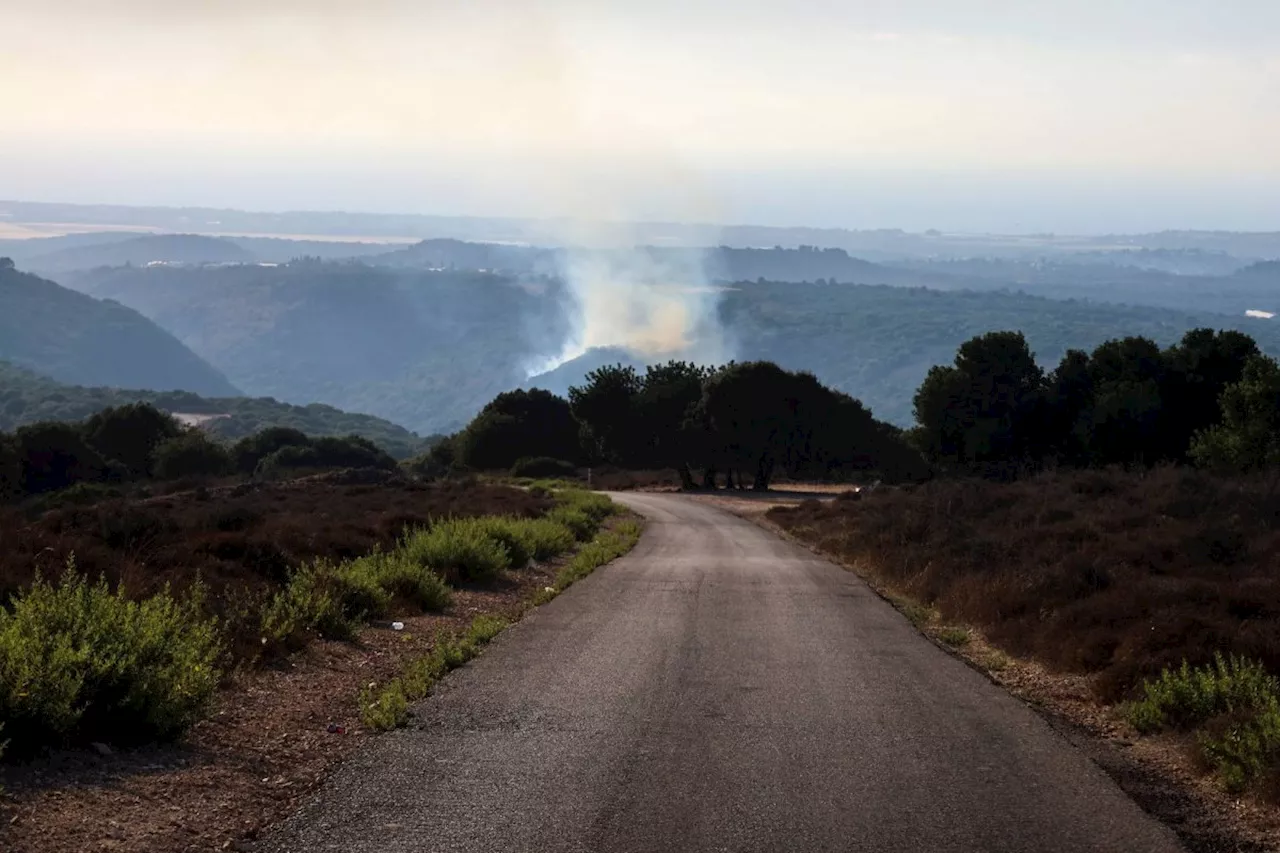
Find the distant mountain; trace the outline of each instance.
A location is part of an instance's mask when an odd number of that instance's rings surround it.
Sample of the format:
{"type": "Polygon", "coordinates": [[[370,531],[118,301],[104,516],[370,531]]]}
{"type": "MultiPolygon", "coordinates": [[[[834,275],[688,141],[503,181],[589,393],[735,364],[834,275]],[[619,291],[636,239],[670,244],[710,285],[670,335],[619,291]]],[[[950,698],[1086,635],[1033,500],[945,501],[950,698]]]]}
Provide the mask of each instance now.
{"type": "Polygon", "coordinates": [[[568,330],[562,300],[541,283],[476,272],[411,270],[367,266],[357,262],[302,262],[280,266],[168,267],[96,269],[66,276],[67,283],[94,295],[119,299],[176,334],[185,344],[225,372],[245,393],[303,404],[318,401],[350,411],[369,412],[424,434],[456,430],[497,393],[516,387],[526,377],[525,365],[557,349],[568,330]]]}
{"type": "Polygon", "coordinates": [[[809,246],[794,248],[736,248],[724,246],[700,248],[645,246],[633,248],[555,249],[533,246],[467,242],[450,239],[433,239],[375,257],[372,264],[435,269],[484,270],[515,275],[558,275],[576,262],[597,254],[606,265],[658,271],[668,270],[691,271],[706,279],[729,282],[758,279],[799,282],[834,281],[845,283],[881,283],[914,286],[959,286],[944,273],[901,269],[857,259],[841,249],[821,249],[809,246]]]}
{"type": "Polygon", "coordinates": [[[29,258],[23,266],[41,273],[54,274],[72,270],[129,265],[140,266],[157,263],[192,264],[217,263],[251,263],[257,260],[254,254],[232,240],[191,234],[164,234],[143,236],[86,245],[69,246],[49,253],[29,258]]]}
{"type": "Polygon", "coordinates": [[[530,246],[493,243],[469,242],[453,239],[429,239],[378,256],[371,262],[382,265],[434,269],[482,270],[515,274],[555,273],[557,267],[558,250],[530,246]]]}
{"type": "MultiPolygon", "coordinates": [[[[333,263],[304,262],[284,266],[172,267],[98,269],[66,276],[68,284],[127,303],[170,330],[248,393],[299,403],[318,401],[350,411],[369,412],[425,434],[456,430],[500,391],[535,386],[563,394],[594,368],[619,361],[639,365],[644,358],[613,349],[596,350],[532,379],[527,370],[561,349],[572,325],[572,305],[562,285],[545,277],[333,263]]],[[[1194,327],[1235,328],[1254,335],[1265,351],[1280,354],[1280,324],[1243,316],[1246,308],[1269,310],[1270,301],[1242,305],[1244,298],[1280,292],[1262,270],[1247,282],[1238,276],[1208,279],[1132,269],[1075,269],[1074,290],[1072,271],[1053,264],[1051,273],[1030,264],[1013,267],[997,262],[995,268],[1026,275],[1027,285],[1000,284],[976,274],[993,268],[985,264],[916,273],[916,281],[947,281],[951,289],[855,284],[809,284],[748,279],[723,288],[717,314],[737,360],[769,359],[789,368],[813,371],[823,381],[862,399],[880,418],[904,425],[912,420],[912,396],[930,366],[951,361],[959,344],[972,336],[1001,328],[1024,331],[1038,356],[1051,367],[1067,348],[1091,349],[1108,338],[1142,334],[1167,345],[1194,327]],[[1115,304],[1127,291],[1105,284],[1121,280],[1153,299],[1188,300],[1187,308],[1115,304]],[[1021,287],[1089,299],[1051,299],[1018,292],[1021,287]],[[1215,305],[1231,305],[1231,311],[1204,310],[1215,305]]],[[[843,255],[806,250],[792,253],[828,282],[842,270],[864,270],[873,281],[896,269],[862,263],[843,255]]],[[[747,254],[745,264],[780,256],[747,254]]]]}
{"type": "Polygon", "coordinates": [[[80,233],[20,239],[0,239],[0,257],[8,257],[14,260],[19,267],[26,268],[28,261],[34,257],[51,254],[65,248],[99,245],[132,239],[138,236],[137,232],[129,231],[118,232],[106,231],[97,231],[86,233],[80,233]]]}
{"type": "Polygon", "coordinates": [[[294,406],[266,398],[209,398],[186,392],[164,392],[66,385],[7,362],[0,361],[0,398],[6,402],[0,409],[0,432],[13,430],[26,424],[42,421],[79,421],[107,407],[136,402],[148,402],[160,409],[177,415],[185,422],[198,425],[209,433],[230,440],[238,439],[268,427],[291,427],[313,436],[341,436],[356,434],[373,441],[396,458],[408,458],[422,451],[427,441],[394,423],[368,415],[350,413],[325,405],[294,406]]]}
{"type": "Polygon", "coordinates": [[[63,287],[51,281],[18,271],[0,260],[0,357],[61,381],[75,384],[179,390],[219,396],[235,396],[240,393],[223,375],[184,346],[180,341],[134,310],[111,300],[100,300],[63,287]]]}

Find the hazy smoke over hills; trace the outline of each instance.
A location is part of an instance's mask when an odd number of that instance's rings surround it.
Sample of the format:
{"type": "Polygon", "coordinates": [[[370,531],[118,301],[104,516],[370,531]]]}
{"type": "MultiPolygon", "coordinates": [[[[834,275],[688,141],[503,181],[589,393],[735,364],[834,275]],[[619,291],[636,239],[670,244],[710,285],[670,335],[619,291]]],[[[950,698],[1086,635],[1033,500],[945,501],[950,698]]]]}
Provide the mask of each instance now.
{"type": "Polygon", "coordinates": [[[675,358],[696,360],[701,363],[721,363],[729,358],[730,347],[716,311],[721,291],[712,285],[707,270],[708,252],[657,253],[630,246],[589,246],[568,248],[561,255],[560,271],[571,299],[569,333],[557,353],[530,368],[530,375],[546,372],[595,348],[610,347],[623,349],[644,361],[657,362],[675,358]]]}

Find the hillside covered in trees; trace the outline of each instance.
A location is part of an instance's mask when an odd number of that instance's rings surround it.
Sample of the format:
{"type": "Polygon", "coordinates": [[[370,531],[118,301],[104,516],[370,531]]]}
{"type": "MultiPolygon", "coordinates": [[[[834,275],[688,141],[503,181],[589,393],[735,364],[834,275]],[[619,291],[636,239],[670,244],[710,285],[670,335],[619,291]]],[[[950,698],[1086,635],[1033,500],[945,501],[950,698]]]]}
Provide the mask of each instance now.
{"type": "Polygon", "coordinates": [[[239,393],[223,374],[188,349],[182,342],[135,310],[114,301],[94,298],[33,275],[17,271],[9,259],[0,258],[0,358],[68,383],[187,391],[218,396],[231,396],[239,393]]]}
{"type": "MultiPolygon", "coordinates": [[[[67,274],[68,285],[128,304],[171,331],[249,394],[299,403],[319,402],[386,418],[423,434],[456,431],[499,392],[518,387],[548,386],[560,393],[615,356],[586,355],[582,364],[564,364],[553,377],[529,376],[529,369],[559,352],[575,321],[564,283],[553,277],[311,261],[279,266],[113,268],[67,274]]],[[[1280,328],[1264,320],[1208,312],[1041,298],[1008,290],[945,290],[893,286],[741,281],[722,289],[717,314],[735,359],[768,360],[792,370],[811,370],[824,384],[860,399],[881,419],[903,426],[911,422],[911,393],[932,365],[947,360],[964,340],[994,328],[1022,330],[1041,364],[1051,367],[1069,348],[1090,349],[1108,339],[1137,333],[1167,346],[1191,328],[1237,329],[1254,336],[1264,352],[1280,353],[1280,328]]],[[[634,364],[683,357],[683,353],[632,353],[624,360],[634,364]]],[[[463,244],[480,264],[479,254],[511,252],[463,244]]],[[[817,263],[826,263],[823,251],[809,251],[817,263]]]]}
{"type": "Polygon", "coordinates": [[[425,443],[421,437],[391,422],[369,415],[351,413],[321,404],[296,406],[265,398],[227,397],[205,397],[182,391],[170,392],[66,385],[0,360],[0,432],[44,421],[81,421],[104,409],[139,402],[149,403],[164,412],[208,417],[202,420],[201,429],[213,436],[227,440],[237,440],[270,427],[287,427],[316,437],[357,435],[369,440],[396,458],[406,458],[421,452],[425,443]]]}
{"type": "Polygon", "coordinates": [[[243,266],[190,268],[162,267],[97,270],[65,278],[71,286],[134,306],[224,371],[245,393],[297,403],[318,402],[384,417],[423,434],[456,429],[497,393],[518,386],[526,376],[525,364],[539,353],[553,350],[568,330],[564,309],[547,285],[476,272],[376,269],[357,264],[303,262],[279,267],[243,266]]]}

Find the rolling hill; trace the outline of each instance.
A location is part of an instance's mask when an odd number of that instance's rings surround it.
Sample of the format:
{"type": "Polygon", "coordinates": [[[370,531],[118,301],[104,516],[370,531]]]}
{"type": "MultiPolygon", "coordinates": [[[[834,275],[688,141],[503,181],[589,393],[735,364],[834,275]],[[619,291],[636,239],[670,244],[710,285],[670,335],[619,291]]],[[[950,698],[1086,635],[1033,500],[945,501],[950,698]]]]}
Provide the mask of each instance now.
{"type": "Polygon", "coordinates": [[[291,427],[313,436],[344,436],[354,433],[373,441],[396,458],[408,458],[424,450],[425,439],[403,428],[378,417],[351,413],[321,404],[295,406],[267,398],[213,398],[180,391],[164,392],[67,385],[6,362],[0,361],[0,432],[10,431],[27,424],[42,421],[79,421],[107,407],[136,402],[147,402],[190,423],[197,423],[209,433],[232,441],[268,427],[291,427]]]}
{"type": "Polygon", "coordinates": [[[379,268],[351,262],[303,262],[275,267],[248,266],[119,268],[83,272],[66,278],[74,287],[132,305],[224,371],[244,393],[302,404],[318,401],[349,411],[369,412],[424,434],[455,430],[496,394],[520,385],[530,360],[556,349],[568,329],[563,306],[546,281],[528,281],[484,273],[379,268]]]}
{"type": "MultiPolygon", "coordinates": [[[[533,385],[561,393],[601,363],[628,359],[611,352],[591,352],[545,376],[528,377],[527,368],[559,350],[571,325],[571,304],[554,278],[446,270],[390,268],[354,262],[306,262],[277,267],[123,268],[82,272],[65,279],[86,290],[128,303],[170,330],[248,393],[298,403],[318,401],[350,411],[370,412],[424,434],[453,431],[499,392],[533,385]]],[[[770,359],[788,368],[811,370],[823,381],[864,400],[882,419],[909,424],[914,391],[930,366],[951,361],[957,345],[973,335],[997,329],[1023,330],[1043,362],[1053,364],[1067,348],[1092,348],[1108,338],[1142,334],[1166,345],[1194,327],[1235,328],[1254,335],[1265,350],[1280,354],[1280,326],[1270,321],[1198,309],[1164,308],[1047,298],[995,288],[947,289],[877,285],[791,283],[754,280],[724,287],[717,311],[736,359],[770,359]]],[[[811,252],[814,266],[846,264],[842,253],[811,252]]],[[[629,360],[639,364],[649,359],[633,352],[629,360]]],[[[963,276],[944,275],[948,282],[963,282],[963,276]]],[[[1267,278],[1265,266],[1252,275],[1267,278]]]]}
{"type": "MultiPolygon", "coordinates": [[[[881,286],[743,282],[727,292],[719,310],[722,322],[736,344],[736,360],[772,360],[787,368],[811,371],[821,380],[862,400],[881,418],[903,426],[912,423],[912,396],[931,365],[950,363],[959,344],[973,336],[992,330],[1012,329],[1024,332],[1042,365],[1053,367],[1068,348],[1091,349],[1107,339],[1141,334],[1167,346],[1193,327],[1234,328],[1252,335],[1266,352],[1280,356],[1280,326],[1273,321],[1207,313],[1045,298],[1003,291],[949,291],[881,286]]],[[[524,384],[563,394],[601,364],[623,363],[635,366],[680,355],[649,357],[615,348],[594,349],[524,384]]]]}
{"type": "Polygon", "coordinates": [[[191,234],[141,235],[128,239],[85,245],[70,246],[31,257],[24,263],[24,267],[43,274],[56,274],[72,270],[109,266],[144,266],[154,263],[194,264],[213,263],[250,263],[256,260],[254,254],[231,240],[191,234]]]}
{"type": "Polygon", "coordinates": [[[233,396],[239,393],[226,377],[188,349],[179,340],[136,311],[111,300],[99,300],[0,262],[0,358],[68,383],[118,387],[139,387],[163,390],[182,390],[219,396],[233,396]]]}

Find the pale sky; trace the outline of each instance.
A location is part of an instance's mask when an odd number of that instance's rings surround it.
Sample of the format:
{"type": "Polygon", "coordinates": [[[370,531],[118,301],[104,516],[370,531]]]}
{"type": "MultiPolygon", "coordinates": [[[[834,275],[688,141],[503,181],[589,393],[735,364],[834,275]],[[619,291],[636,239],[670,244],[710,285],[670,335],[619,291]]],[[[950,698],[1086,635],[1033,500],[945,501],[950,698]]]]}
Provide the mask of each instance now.
{"type": "Polygon", "coordinates": [[[0,198],[491,215],[558,215],[923,229],[1100,231],[1174,227],[1280,229],[1280,2],[1276,0],[744,0],[366,0],[0,0],[0,198]]]}

